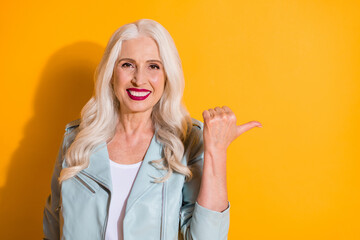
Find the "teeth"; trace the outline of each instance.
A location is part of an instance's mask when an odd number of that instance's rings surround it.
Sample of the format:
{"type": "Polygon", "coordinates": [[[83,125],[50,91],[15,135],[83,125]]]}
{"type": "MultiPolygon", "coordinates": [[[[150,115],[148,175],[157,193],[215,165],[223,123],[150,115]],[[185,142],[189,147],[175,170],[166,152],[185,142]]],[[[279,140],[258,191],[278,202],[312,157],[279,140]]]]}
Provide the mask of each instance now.
{"type": "Polygon", "coordinates": [[[144,96],[149,95],[147,94],[151,91],[147,92],[143,92],[131,91],[129,89],[130,94],[134,96],[144,96]]]}

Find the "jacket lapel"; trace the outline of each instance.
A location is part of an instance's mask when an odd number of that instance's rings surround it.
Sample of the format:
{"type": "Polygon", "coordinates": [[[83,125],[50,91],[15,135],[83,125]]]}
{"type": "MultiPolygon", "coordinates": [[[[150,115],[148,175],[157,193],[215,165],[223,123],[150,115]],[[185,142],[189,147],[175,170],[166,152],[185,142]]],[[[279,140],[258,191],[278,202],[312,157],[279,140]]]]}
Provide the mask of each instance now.
{"type": "Polygon", "coordinates": [[[81,171],[105,187],[111,192],[112,190],[111,172],[110,171],[109,156],[106,142],[102,142],[101,144],[97,146],[92,154],[91,153],[89,166],[85,169],[81,171]]]}
{"type": "Polygon", "coordinates": [[[126,207],[126,214],[130,209],[136,200],[141,197],[144,192],[149,188],[157,184],[154,182],[155,178],[161,178],[166,174],[166,170],[159,170],[149,162],[152,160],[156,160],[162,158],[162,144],[157,141],[155,132],[152,139],[143,161],[138,172],[127,200],[126,207]]]}
{"type": "MultiPolygon", "coordinates": [[[[161,178],[166,174],[166,170],[159,170],[149,162],[152,160],[156,160],[162,158],[162,149],[163,145],[156,140],[156,131],[153,136],[149,146],[142,163],[135,179],[126,203],[126,214],[134,203],[147,189],[157,184],[154,182],[155,178],[161,178]]],[[[105,187],[111,192],[112,190],[112,184],[109,160],[109,156],[106,143],[102,142],[99,146],[97,146],[93,153],[90,157],[90,162],[88,168],[81,171],[98,182],[105,187]]]]}

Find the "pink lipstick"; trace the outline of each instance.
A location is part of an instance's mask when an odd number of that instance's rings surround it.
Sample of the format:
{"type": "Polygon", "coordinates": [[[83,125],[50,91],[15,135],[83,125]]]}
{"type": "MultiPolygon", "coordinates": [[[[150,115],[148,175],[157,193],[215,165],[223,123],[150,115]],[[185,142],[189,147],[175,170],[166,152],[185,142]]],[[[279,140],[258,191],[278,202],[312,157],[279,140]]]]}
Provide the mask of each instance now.
{"type": "Polygon", "coordinates": [[[132,100],[145,100],[150,94],[152,92],[146,89],[141,89],[131,88],[126,89],[126,90],[129,96],[132,100]]]}

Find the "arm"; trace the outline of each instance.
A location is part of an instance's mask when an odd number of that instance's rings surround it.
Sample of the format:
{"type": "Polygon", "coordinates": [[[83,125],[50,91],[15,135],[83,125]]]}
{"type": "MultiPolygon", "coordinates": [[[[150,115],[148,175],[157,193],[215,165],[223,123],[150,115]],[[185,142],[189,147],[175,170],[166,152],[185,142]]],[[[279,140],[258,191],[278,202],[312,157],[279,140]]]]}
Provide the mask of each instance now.
{"type": "Polygon", "coordinates": [[[222,211],[227,208],[228,202],[226,178],[226,170],[227,150],[230,144],[243,133],[256,126],[262,126],[259,122],[254,121],[238,126],[236,124],[236,115],[226,106],[222,107],[216,107],[213,109],[205,110],[203,113],[204,123],[203,128],[204,150],[204,154],[205,160],[202,181],[198,199],[199,204],[210,209],[217,211],[222,211]]]}
{"type": "Polygon", "coordinates": [[[213,109],[203,111],[204,124],[200,122],[201,124],[200,144],[202,153],[199,157],[195,158],[195,164],[200,166],[201,172],[194,180],[184,184],[183,191],[184,201],[180,211],[181,223],[181,232],[185,239],[227,239],[229,227],[230,218],[229,214],[230,206],[227,195],[226,178],[226,154],[228,145],[243,133],[255,127],[261,127],[260,123],[256,121],[252,121],[242,125],[237,126],[235,114],[226,105],[221,108],[217,107],[213,109]]]}
{"type": "Polygon", "coordinates": [[[182,237],[186,240],[220,240],[227,239],[228,229],[229,231],[230,215],[230,203],[227,201],[227,208],[222,211],[216,211],[199,204],[198,200],[200,195],[202,181],[204,180],[203,169],[204,164],[203,125],[200,121],[200,128],[194,127],[194,132],[197,136],[198,141],[192,143],[192,152],[189,157],[188,166],[193,169],[193,177],[189,182],[185,182],[183,188],[183,202],[180,211],[180,229],[182,237]]]}
{"type": "Polygon", "coordinates": [[[51,193],[48,197],[46,201],[43,213],[43,229],[44,239],[59,239],[60,237],[61,229],[60,231],[59,215],[61,208],[61,201],[60,186],[58,180],[63,165],[65,153],[73,141],[75,137],[79,130],[78,126],[80,125],[81,119],[77,119],[72,121],[65,126],[65,133],[64,133],[61,145],[59,149],[57,158],[55,162],[51,182],[51,193]]]}
{"type": "Polygon", "coordinates": [[[62,163],[64,155],[64,147],[66,136],[66,132],[63,137],[61,145],[58,152],[57,158],[54,165],[53,172],[51,180],[51,193],[46,200],[46,201],[43,213],[43,229],[44,239],[51,239],[51,240],[60,238],[59,218],[60,204],[60,187],[58,182],[58,178],[62,167],[62,163]]]}

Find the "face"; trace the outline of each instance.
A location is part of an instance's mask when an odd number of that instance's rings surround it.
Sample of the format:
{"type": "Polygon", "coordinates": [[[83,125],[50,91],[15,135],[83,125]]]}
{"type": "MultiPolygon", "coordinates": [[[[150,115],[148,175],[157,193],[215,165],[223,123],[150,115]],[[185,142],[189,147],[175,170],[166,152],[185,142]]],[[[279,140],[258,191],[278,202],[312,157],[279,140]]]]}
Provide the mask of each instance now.
{"type": "Polygon", "coordinates": [[[142,112],[151,112],[154,106],[160,99],[164,91],[165,79],[165,73],[156,42],[151,37],[141,37],[123,41],[120,54],[114,68],[113,79],[114,91],[116,96],[120,103],[120,113],[124,114],[142,112]]]}

